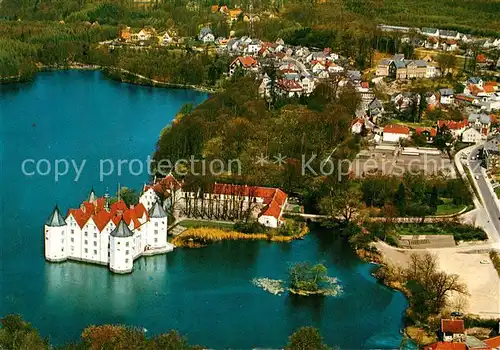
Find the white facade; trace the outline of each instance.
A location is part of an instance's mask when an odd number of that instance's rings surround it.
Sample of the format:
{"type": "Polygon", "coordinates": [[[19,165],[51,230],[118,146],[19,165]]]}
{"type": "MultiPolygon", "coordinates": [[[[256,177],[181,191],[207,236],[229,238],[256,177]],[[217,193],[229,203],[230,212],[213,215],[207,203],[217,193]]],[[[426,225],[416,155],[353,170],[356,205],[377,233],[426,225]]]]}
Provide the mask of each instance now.
{"type": "Polygon", "coordinates": [[[211,33],[209,33],[204,36],[203,37],[202,39],[203,43],[211,43],[215,41],[215,36],[211,33]]]}
{"type": "Polygon", "coordinates": [[[167,215],[156,198],[149,193],[151,200],[156,199],[147,211],[146,205],[141,203],[135,206],[127,207],[124,202],[118,202],[111,206],[103,205],[107,199],[102,198],[85,201],[79,209],[71,209],[65,220],[56,207],[44,226],[45,248],[45,257],[47,261],[56,262],[68,260],[75,260],[104,265],[108,265],[111,271],[117,273],[132,273],[134,260],[143,255],[151,255],[165,253],[173,250],[174,246],[167,242],[167,232],[168,222],[167,215]]]}
{"type": "Polygon", "coordinates": [[[462,133],[462,142],[469,143],[476,143],[480,142],[482,138],[480,132],[478,131],[474,128],[469,128],[462,133]]]}
{"type": "Polygon", "coordinates": [[[398,142],[402,139],[407,139],[409,138],[409,134],[398,133],[384,132],[383,135],[383,141],[386,142],[398,142]]]}

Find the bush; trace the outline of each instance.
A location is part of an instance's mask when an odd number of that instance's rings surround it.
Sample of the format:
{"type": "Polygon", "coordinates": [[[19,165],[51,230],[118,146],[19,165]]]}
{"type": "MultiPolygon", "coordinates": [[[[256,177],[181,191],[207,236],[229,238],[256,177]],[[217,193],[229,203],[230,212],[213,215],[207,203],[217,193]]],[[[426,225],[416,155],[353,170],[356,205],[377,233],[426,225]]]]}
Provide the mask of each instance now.
{"type": "Polygon", "coordinates": [[[256,221],[246,222],[241,221],[234,224],[234,230],[240,232],[248,234],[259,233],[267,233],[268,229],[267,227],[263,225],[256,221]]]}

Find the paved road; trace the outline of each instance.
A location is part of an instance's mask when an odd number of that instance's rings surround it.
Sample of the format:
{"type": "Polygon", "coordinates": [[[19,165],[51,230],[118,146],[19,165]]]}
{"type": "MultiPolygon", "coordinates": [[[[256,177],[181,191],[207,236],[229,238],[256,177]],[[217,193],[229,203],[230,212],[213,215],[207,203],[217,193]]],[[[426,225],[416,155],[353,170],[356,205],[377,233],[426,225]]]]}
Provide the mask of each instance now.
{"type": "Polygon", "coordinates": [[[479,192],[483,202],[483,206],[488,214],[490,223],[493,225],[494,229],[495,237],[491,237],[493,241],[500,241],[500,211],[497,204],[496,194],[492,191],[492,187],[488,183],[489,181],[485,174],[484,170],[480,164],[481,161],[471,159],[471,157],[477,156],[477,152],[482,146],[478,146],[471,152],[468,159],[469,167],[476,183],[479,192]]]}

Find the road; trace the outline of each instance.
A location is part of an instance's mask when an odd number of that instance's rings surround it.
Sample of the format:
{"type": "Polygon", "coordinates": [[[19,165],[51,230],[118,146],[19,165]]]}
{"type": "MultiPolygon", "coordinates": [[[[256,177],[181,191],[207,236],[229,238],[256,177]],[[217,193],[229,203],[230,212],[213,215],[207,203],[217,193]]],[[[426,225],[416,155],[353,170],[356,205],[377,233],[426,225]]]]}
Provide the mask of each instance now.
{"type": "Polygon", "coordinates": [[[471,151],[467,159],[467,165],[472,173],[473,179],[479,192],[482,202],[482,204],[489,218],[489,223],[493,225],[494,230],[490,230],[490,239],[495,242],[500,241],[500,211],[497,202],[496,195],[486,175],[485,171],[481,166],[481,160],[477,160],[477,155],[482,146],[483,145],[478,145],[471,151]],[[476,160],[472,159],[474,157],[476,160]]]}

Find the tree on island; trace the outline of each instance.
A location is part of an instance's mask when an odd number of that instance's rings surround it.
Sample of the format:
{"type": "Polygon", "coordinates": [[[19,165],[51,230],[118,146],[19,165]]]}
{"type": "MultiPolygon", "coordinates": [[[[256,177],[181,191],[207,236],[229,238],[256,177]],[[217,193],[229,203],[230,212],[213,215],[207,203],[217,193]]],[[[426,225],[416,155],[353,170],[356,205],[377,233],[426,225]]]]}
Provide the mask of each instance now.
{"type": "Polygon", "coordinates": [[[323,342],[323,340],[317,328],[310,327],[301,327],[292,334],[289,338],[288,344],[286,345],[285,350],[326,350],[330,348],[323,342]]]}
{"type": "Polygon", "coordinates": [[[292,266],[289,270],[289,288],[292,293],[297,294],[321,294],[325,288],[326,283],[328,282],[327,273],[327,268],[322,264],[313,265],[308,262],[300,262],[292,266]]]}

